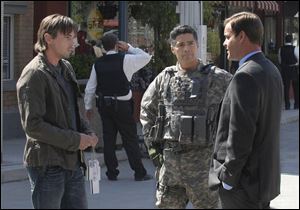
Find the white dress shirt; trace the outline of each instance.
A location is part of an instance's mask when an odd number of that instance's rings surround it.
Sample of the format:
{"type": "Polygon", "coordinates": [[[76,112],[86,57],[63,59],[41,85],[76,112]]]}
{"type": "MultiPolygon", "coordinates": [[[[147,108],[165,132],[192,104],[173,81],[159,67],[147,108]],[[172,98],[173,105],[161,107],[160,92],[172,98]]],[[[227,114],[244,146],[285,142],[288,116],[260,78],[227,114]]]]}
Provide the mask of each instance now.
{"type": "Polygon", "coordinates": [[[259,50],[258,51],[254,51],[249,53],[242,58],[239,62],[239,67],[241,67],[244,62],[249,58],[255,54],[262,52],[259,50]]]}
{"type": "MultiPolygon", "coordinates": [[[[128,54],[124,55],[123,68],[124,72],[129,82],[130,81],[131,81],[133,74],[145,66],[150,61],[152,56],[142,50],[138,48],[133,48],[129,43],[128,54]]],[[[92,103],[94,96],[95,98],[95,93],[97,86],[97,77],[95,69],[93,64],[90,77],[86,86],[84,100],[85,105],[85,109],[88,110],[92,109],[92,103]]],[[[132,96],[132,94],[131,89],[128,94],[124,96],[120,96],[116,98],[119,100],[130,100],[132,96]]],[[[113,50],[107,51],[107,55],[112,54],[116,54],[117,52],[113,50]]]]}

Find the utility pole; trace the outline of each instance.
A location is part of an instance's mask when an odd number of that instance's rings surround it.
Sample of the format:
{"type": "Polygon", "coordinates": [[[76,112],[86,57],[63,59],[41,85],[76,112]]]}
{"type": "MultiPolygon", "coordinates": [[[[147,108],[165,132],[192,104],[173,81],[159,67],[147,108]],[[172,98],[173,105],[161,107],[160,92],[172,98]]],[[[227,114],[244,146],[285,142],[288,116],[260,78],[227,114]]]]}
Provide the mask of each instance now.
{"type": "Polygon", "coordinates": [[[126,42],[128,41],[128,1],[119,1],[119,39],[126,42]]]}

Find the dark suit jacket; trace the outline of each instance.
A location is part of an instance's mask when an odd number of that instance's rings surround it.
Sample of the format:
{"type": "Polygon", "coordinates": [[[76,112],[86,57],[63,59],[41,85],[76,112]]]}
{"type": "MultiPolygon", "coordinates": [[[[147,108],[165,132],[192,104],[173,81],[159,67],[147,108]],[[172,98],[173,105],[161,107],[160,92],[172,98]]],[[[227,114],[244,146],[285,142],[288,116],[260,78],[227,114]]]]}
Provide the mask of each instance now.
{"type": "Polygon", "coordinates": [[[281,77],[278,69],[261,53],[257,53],[249,58],[238,70],[234,76],[225,94],[219,113],[219,118],[218,127],[209,177],[209,185],[212,190],[217,190],[222,181],[235,188],[243,188],[251,200],[256,201],[269,201],[276,197],[280,192],[280,158],[279,154],[280,124],[283,90],[281,77]]]}

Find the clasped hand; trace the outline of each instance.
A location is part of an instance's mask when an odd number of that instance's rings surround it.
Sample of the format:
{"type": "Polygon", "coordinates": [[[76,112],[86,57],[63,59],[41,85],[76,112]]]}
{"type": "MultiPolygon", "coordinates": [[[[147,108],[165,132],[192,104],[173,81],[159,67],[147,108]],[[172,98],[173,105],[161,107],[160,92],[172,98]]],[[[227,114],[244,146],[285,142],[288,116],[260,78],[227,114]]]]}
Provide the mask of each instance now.
{"type": "Polygon", "coordinates": [[[79,149],[81,150],[85,150],[87,147],[91,147],[89,146],[95,147],[98,142],[98,137],[93,133],[89,135],[88,135],[81,133],[80,136],[80,142],[79,149]]]}

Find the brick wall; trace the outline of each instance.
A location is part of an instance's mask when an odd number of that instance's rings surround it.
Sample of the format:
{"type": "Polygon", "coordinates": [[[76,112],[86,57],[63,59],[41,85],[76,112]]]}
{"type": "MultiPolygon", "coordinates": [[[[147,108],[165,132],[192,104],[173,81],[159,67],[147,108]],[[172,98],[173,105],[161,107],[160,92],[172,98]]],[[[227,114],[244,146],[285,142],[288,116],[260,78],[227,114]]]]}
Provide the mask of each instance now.
{"type": "Polygon", "coordinates": [[[16,91],[7,91],[3,93],[3,109],[5,110],[9,110],[13,108],[16,108],[17,104],[17,100],[16,91]]]}
{"type": "Polygon", "coordinates": [[[33,1],[28,1],[27,6],[27,10],[25,14],[15,16],[15,22],[14,29],[15,33],[14,44],[14,76],[17,81],[19,77],[22,71],[22,70],[26,65],[33,57],[33,33],[34,35],[33,27],[34,29],[33,22],[33,14],[34,16],[33,9],[33,1]]]}
{"type": "MultiPolygon", "coordinates": [[[[14,42],[13,40],[14,47],[12,59],[13,59],[13,72],[14,78],[13,76],[14,84],[18,80],[21,74],[22,70],[26,65],[33,57],[33,1],[27,1],[27,11],[23,14],[18,14],[14,16],[14,42]]],[[[3,105],[4,111],[14,110],[17,109],[17,100],[16,91],[14,85],[10,85],[10,88],[6,89],[5,87],[3,90],[3,105]]]]}

